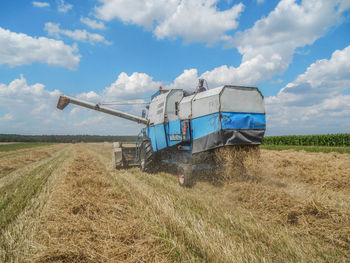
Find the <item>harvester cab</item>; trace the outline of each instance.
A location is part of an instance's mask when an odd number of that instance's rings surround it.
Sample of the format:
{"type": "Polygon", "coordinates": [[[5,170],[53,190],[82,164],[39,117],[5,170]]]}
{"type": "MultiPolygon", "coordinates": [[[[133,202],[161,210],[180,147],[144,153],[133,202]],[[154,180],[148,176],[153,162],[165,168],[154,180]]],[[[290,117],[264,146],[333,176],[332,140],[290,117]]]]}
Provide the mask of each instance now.
{"type": "Polygon", "coordinates": [[[56,108],[63,109],[70,103],[85,107],[146,125],[139,134],[135,147],[126,147],[119,143],[114,145],[113,157],[116,168],[123,168],[134,165],[139,165],[143,172],[154,172],[164,165],[175,167],[177,171],[179,184],[183,186],[191,186],[193,182],[193,176],[196,171],[215,169],[214,149],[234,145],[238,145],[250,147],[261,144],[265,131],[266,125],[264,99],[260,91],[254,87],[226,85],[212,89],[206,89],[204,80],[200,80],[195,92],[190,93],[180,89],[165,90],[161,88],[152,96],[147,116],[140,117],[96,104],[61,95],[56,108]]]}

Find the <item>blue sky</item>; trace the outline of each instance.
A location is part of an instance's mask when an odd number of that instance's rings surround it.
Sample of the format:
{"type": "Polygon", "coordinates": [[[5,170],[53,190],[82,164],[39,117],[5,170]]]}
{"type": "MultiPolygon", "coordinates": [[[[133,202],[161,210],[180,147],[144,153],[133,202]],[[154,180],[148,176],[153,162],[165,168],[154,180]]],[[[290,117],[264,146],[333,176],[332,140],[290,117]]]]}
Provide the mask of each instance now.
{"type": "MultiPolygon", "coordinates": [[[[123,101],[133,99],[146,100],[160,85],[171,88],[195,89],[198,77],[206,78],[210,88],[226,84],[251,85],[259,87],[265,97],[268,123],[267,135],[294,134],[310,134],[350,132],[350,0],[313,0],[295,1],[291,0],[271,1],[255,0],[249,1],[221,0],[98,0],[78,1],[68,0],[36,1],[0,1],[0,133],[35,134],[135,134],[141,126],[96,112],[70,106],[63,112],[55,109],[58,96],[63,93],[95,102],[123,101]]],[[[117,107],[135,114],[141,114],[141,105],[117,107]]]]}

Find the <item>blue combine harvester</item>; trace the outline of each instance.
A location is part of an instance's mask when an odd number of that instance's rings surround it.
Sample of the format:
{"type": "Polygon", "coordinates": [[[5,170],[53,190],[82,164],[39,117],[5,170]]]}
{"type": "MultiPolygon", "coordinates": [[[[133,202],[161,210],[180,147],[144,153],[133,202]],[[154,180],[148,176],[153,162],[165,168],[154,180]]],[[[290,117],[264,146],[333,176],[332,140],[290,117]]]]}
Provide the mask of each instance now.
{"type": "Polygon", "coordinates": [[[195,92],[189,93],[181,89],[164,90],[160,88],[151,98],[148,114],[140,117],[95,104],[64,96],[60,96],[57,108],[62,109],[71,103],[144,124],[146,127],[141,130],[134,148],[122,147],[120,143],[115,143],[114,156],[116,167],[122,168],[132,164],[138,164],[143,171],[152,172],[158,169],[164,164],[176,167],[178,175],[178,181],[181,186],[191,186],[193,182],[193,171],[215,169],[214,149],[227,146],[236,145],[251,147],[261,144],[264,136],[266,125],[264,99],[259,90],[254,87],[248,87],[228,85],[208,90],[204,87],[204,80],[200,79],[199,84],[195,92]]]}

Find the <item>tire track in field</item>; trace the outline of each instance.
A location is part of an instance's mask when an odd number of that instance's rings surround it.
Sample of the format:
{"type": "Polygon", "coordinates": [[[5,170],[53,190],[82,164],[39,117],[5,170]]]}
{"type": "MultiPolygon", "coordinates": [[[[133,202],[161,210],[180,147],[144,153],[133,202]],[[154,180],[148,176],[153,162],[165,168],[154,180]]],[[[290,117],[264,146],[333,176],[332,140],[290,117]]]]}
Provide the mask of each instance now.
{"type": "Polygon", "coordinates": [[[66,168],[66,172],[61,174],[61,181],[57,183],[55,190],[42,213],[36,235],[32,261],[39,262],[155,262],[166,262],[166,251],[157,238],[151,234],[151,230],[145,226],[141,217],[133,211],[132,207],[126,196],[115,188],[105,176],[106,171],[99,161],[85,149],[78,145],[74,145],[76,153],[70,166],[66,168]]]}
{"type": "MultiPolygon", "coordinates": [[[[149,211],[149,219],[163,226],[172,234],[176,244],[183,242],[194,250],[206,260],[211,261],[226,261],[234,255],[233,251],[237,251],[236,257],[237,261],[271,262],[278,261],[290,261],[347,262],[350,257],[350,212],[344,209],[340,209],[334,198],[332,207],[320,201],[315,201],[312,197],[298,198],[291,192],[283,191],[286,186],[268,183],[278,178],[275,174],[274,168],[259,176],[259,180],[233,180],[227,185],[215,187],[207,183],[198,183],[193,189],[182,189],[176,183],[176,179],[166,173],[154,174],[145,174],[136,169],[115,171],[110,173],[122,187],[139,205],[149,211]],[[208,245],[205,241],[210,236],[214,237],[208,245]],[[224,240],[221,247],[217,247],[218,240],[224,240]],[[224,234],[220,238],[220,227],[224,234]],[[247,250],[252,252],[247,254],[247,250]]],[[[312,185],[314,190],[322,193],[324,188],[317,189],[316,182],[322,185],[324,181],[329,182],[328,174],[320,173],[313,184],[303,180],[296,180],[300,186],[308,189],[312,185]]],[[[105,147],[87,146],[98,151],[106,167],[110,166],[110,158],[102,152],[110,150],[105,147]]],[[[304,154],[294,153],[294,157],[301,162],[312,164],[316,156],[311,156],[311,161],[307,159],[304,154]]],[[[338,170],[343,171],[347,169],[346,160],[349,156],[341,156],[334,165],[345,163],[338,170]]],[[[271,164],[274,165],[284,159],[282,156],[271,164]]],[[[324,155],[323,159],[333,159],[333,155],[324,155]]],[[[315,167],[314,175],[323,170],[315,167]]],[[[329,188],[336,190],[336,193],[345,189],[335,189],[328,184],[329,188]]],[[[344,180],[335,176],[331,180],[344,180]]]]}
{"type": "Polygon", "coordinates": [[[15,178],[10,184],[6,185],[6,188],[0,189],[0,205],[1,209],[0,214],[1,220],[0,228],[4,228],[0,232],[0,262],[28,262],[29,253],[29,249],[32,245],[32,234],[37,225],[37,220],[51,192],[59,170],[65,164],[71,160],[71,147],[66,147],[51,157],[35,163],[35,165],[26,166],[30,170],[23,170],[21,174],[15,178]]]}
{"type": "Polygon", "coordinates": [[[33,197],[34,199],[41,189],[46,183],[51,174],[59,165],[64,158],[64,149],[52,157],[40,162],[29,170],[24,170],[23,173],[19,173],[16,177],[14,176],[5,181],[0,189],[0,231],[4,228],[11,222],[16,219],[17,215],[22,212],[33,197]]]}
{"type": "Polygon", "coordinates": [[[46,149],[47,150],[41,149],[39,153],[35,151],[30,154],[31,155],[26,157],[22,156],[12,158],[14,162],[12,163],[12,167],[10,172],[2,170],[1,164],[7,165],[7,166],[11,165],[11,162],[6,164],[3,163],[3,160],[0,161],[0,189],[6,187],[11,184],[15,182],[20,178],[25,176],[33,170],[46,163],[54,159],[63,152],[66,151],[67,147],[61,145],[54,148],[46,149]],[[27,161],[22,161],[25,159],[27,161]]]}
{"type": "Polygon", "coordinates": [[[61,144],[55,143],[57,144],[47,145],[37,146],[33,147],[20,149],[3,152],[0,152],[0,160],[5,157],[9,157],[16,156],[23,154],[26,154],[35,151],[46,150],[52,148],[56,148],[57,146],[61,146],[66,145],[68,144],[60,143],[61,144]]]}
{"type": "Polygon", "coordinates": [[[277,151],[262,150],[262,159],[266,174],[270,177],[272,176],[283,180],[285,178],[310,185],[316,186],[320,188],[336,191],[347,191],[348,194],[350,190],[350,154],[329,153],[296,151],[293,150],[277,151]]]}
{"type": "Polygon", "coordinates": [[[59,145],[47,146],[35,148],[28,149],[25,151],[17,150],[19,151],[13,151],[9,154],[0,158],[0,180],[5,177],[9,175],[18,169],[25,167],[31,164],[55,155],[57,151],[59,151],[66,147],[66,145],[60,144],[59,145]]]}

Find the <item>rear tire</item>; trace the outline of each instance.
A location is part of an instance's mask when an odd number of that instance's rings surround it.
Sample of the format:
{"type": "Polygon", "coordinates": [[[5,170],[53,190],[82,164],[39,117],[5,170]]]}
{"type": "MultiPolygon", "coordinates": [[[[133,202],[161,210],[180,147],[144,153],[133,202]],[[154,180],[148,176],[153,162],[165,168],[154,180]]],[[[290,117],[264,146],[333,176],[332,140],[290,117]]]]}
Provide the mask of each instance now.
{"type": "Polygon", "coordinates": [[[192,167],[189,165],[185,165],[187,166],[182,166],[178,167],[177,176],[178,174],[178,182],[181,187],[185,187],[189,188],[193,186],[194,184],[193,176],[192,171],[192,167]]]}
{"type": "Polygon", "coordinates": [[[153,151],[152,146],[150,140],[147,139],[143,141],[140,148],[140,169],[144,172],[146,172],[151,173],[155,171],[156,164],[155,155],[153,151]]]}

